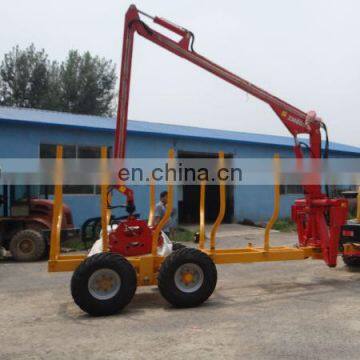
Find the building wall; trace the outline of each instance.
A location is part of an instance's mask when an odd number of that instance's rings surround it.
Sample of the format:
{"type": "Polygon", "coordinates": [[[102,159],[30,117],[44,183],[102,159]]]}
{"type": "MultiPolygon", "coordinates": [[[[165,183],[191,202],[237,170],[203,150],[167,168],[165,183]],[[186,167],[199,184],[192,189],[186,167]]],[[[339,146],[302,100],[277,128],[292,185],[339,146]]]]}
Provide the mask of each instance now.
{"type": "MultiPolygon", "coordinates": [[[[39,156],[39,143],[60,144],[72,144],[102,146],[113,146],[113,131],[96,131],[84,128],[73,128],[57,126],[23,125],[15,123],[2,123],[0,137],[0,157],[13,157],[30,158],[39,156]]],[[[221,150],[236,157],[272,157],[276,151],[283,157],[293,157],[292,148],[245,143],[220,142],[215,140],[183,138],[151,135],[139,135],[132,133],[128,136],[127,151],[128,157],[166,157],[168,150],[172,147],[177,151],[201,152],[216,153],[221,150]]],[[[255,221],[267,221],[271,215],[273,208],[273,188],[269,186],[240,186],[234,187],[234,223],[246,218],[255,221]]],[[[80,226],[86,219],[100,215],[100,200],[98,195],[64,195],[64,201],[71,207],[76,225],[80,226]]],[[[148,213],[148,188],[144,186],[133,186],[138,211],[145,218],[148,213]]],[[[297,195],[282,195],[281,200],[281,217],[290,217],[290,208],[297,195]]],[[[176,206],[181,195],[180,189],[175,189],[174,205],[176,206]]],[[[157,190],[157,197],[165,187],[159,186],[157,190]]],[[[117,210],[116,214],[120,215],[123,210],[117,210]]]]}

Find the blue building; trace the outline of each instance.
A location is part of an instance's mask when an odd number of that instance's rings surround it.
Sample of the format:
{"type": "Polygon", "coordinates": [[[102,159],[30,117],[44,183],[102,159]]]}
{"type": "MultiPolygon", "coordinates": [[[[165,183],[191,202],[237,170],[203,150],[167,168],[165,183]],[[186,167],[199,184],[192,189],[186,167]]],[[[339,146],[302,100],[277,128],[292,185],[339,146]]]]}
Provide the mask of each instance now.
{"type": "MultiPolygon", "coordinates": [[[[62,144],[69,157],[95,157],[99,155],[101,145],[112,147],[114,138],[115,119],[101,117],[27,109],[0,107],[0,158],[30,158],[45,157],[54,152],[56,144],[62,144]]],[[[283,157],[293,157],[293,139],[289,137],[273,136],[154,123],[139,121],[129,121],[128,132],[127,153],[129,157],[166,157],[170,147],[174,148],[178,156],[197,157],[204,155],[216,155],[220,149],[232,157],[270,157],[277,151],[283,157]]],[[[273,208],[273,190],[271,186],[233,186],[228,191],[228,208],[226,216],[226,222],[237,222],[247,219],[257,222],[267,220],[271,215],[273,208]]],[[[75,223],[79,227],[87,218],[99,216],[99,195],[95,186],[75,187],[65,189],[64,200],[72,209],[75,223]]],[[[175,189],[175,200],[174,205],[178,210],[179,222],[188,223],[196,221],[194,210],[198,204],[198,193],[195,187],[178,185],[175,189]]],[[[290,216],[290,208],[294,200],[301,195],[296,187],[283,188],[281,199],[281,217],[290,216]]],[[[360,148],[340,144],[330,143],[330,156],[345,157],[360,157],[360,148]]],[[[134,186],[138,212],[145,218],[148,212],[148,190],[146,186],[134,186]]],[[[217,187],[213,187],[208,195],[207,220],[211,221],[217,215],[217,187]]],[[[34,195],[40,196],[40,187],[34,195]]]]}

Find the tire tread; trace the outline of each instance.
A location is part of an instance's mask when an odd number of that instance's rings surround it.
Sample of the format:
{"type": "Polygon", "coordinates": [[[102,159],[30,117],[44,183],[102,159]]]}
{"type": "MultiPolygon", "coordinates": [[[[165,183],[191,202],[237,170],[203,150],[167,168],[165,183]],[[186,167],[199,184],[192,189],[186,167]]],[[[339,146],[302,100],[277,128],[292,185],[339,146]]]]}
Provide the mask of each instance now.
{"type": "Polygon", "coordinates": [[[71,281],[71,292],[75,303],[84,311],[91,315],[98,316],[111,315],[118,312],[130,303],[136,291],[137,281],[136,271],[128,260],[119,254],[109,253],[100,253],[87,258],[80,264],[73,274],[71,281]],[[118,272],[121,271],[121,286],[118,294],[111,299],[105,300],[99,300],[92,297],[88,290],[88,280],[92,272],[101,268],[109,268],[118,272]],[[122,293],[120,299],[119,296],[120,292],[122,293]]]}
{"type": "Polygon", "coordinates": [[[348,267],[359,268],[360,266],[360,257],[356,256],[349,256],[343,255],[342,258],[344,262],[348,267]]]}
{"type": "Polygon", "coordinates": [[[33,229],[26,229],[18,231],[14,234],[10,241],[9,245],[9,249],[15,260],[20,261],[36,261],[41,259],[44,255],[46,251],[46,244],[45,240],[41,234],[37,231],[33,229]],[[20,254],[17,249],[17,244],[23,237],[27,237],[31,238],[34,242],[35,249],[31,256],[20,254]]]}
{"type": "Polygon", "coordinates": [[[176,251],[169,255],[164,261],[160,269],[158,277],[158,286],[161,294],[168,302],[176,307],[194,307],[200,305],[209,298],[215,289],[217,281],[217,272],[215,264],[209,256],[201,251],[193,248],[184,248],[176,251]],[[177,288],[174,282],[174,276],[175,272],[180,265],[188,262],[193,262],[199,265],[203,269],[204,275],[204,283],[200,289],[193,293],[183,293],[177,288]]]}

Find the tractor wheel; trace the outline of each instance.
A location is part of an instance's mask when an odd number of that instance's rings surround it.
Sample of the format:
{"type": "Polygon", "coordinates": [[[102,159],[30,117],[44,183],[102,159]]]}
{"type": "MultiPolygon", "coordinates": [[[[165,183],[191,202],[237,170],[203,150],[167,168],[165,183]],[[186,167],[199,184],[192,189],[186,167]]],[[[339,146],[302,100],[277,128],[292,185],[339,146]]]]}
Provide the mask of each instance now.
{"type": "Polygon", "coordinates": [[[16,261],[36,261],[41,259],[44,255],[46,251],[46,244],[45,240],[42,235],[38,231],[30,229],[26,229],[17,232],[10,240],[9,249],[12,255],[16,261]]]}
{"type": "Polygon", "coordinates": [[[76,304],[84,311],[91,315],[98,316],[111,315],[117,313],[130,303],[135,293],[137,285],[137,276],[134,268],[129,261],[119,254],[109,253],[100,253],[87,258],[79,266],[73,274],[71,281],[71,293],[76,304]]]}
{"type": "Polygon", "coordinates": [[[186,248],[186,246],[180,243],[176,242],[172,242],[172,249],[174,252],[178,250],[186,248]]]}
{"type": "Polygon", "coordinates": [[[176,307],[194,307],[199,305],[206,301],[211,295],[216,287],[217,279],[217,272],[215,264],[209,256],[199,250],[191,248],[184,248],[174,252],[165,259],[160,269],[158,277],[158,286],[161,294],[167,301],[176,307]]]}
{"type": "Polygon", "coordinates": [[[343,255],[342,258],[345,264],[349,267],[351,267],[355,268],[360,267],[360,257],[356,256],[351,256],[343,255]]]}

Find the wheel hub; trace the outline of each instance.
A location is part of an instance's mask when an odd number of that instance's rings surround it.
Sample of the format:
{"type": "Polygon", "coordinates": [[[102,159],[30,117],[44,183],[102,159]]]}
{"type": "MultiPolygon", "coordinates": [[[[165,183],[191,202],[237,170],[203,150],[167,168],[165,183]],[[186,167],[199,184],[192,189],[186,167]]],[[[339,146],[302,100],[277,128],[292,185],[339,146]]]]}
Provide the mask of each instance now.
{"type": "Polygon", "coordinates": [[[97,289],[101,290],[102,291],[109,291],[114,285],[114,280],[112,277],[104,275],[103,274],[100,280],[99,278],[96,282],[97,289]]]}
{"type": "Polygon", "coordinates": [[[187,263],[180,266],[175,273],[175,284],[178,289],[182,291],[187,293],[191,293],[196,291],[202,286],[204,279],[204,275],[203,271],[200,266],[194,263],[187,263]]]}
{"type": "Polygon", "coordinates": [[[182,274],[182,282],[187,285],[193,282],[194,281],[194,277],[192,273],[190,272],[185,272],[187,273],[182,274]]]}
{"type": "Polygon", "coordinates": [[[19,248],[22,252],[27,254],[32,252],[34,248],[34,245],[32,241],[28,239],[25,239],[21,241],[18,246],[19,248]]]}
{"type": "Polygon", "coordinates": [[[88,283],[88,289],[91,295],[95,298],[101,300],[105,300],[109,299],[113,297],[117,294],[120,289],[121,281],[120,277],[118,273],[111,269],[99,269],[94,272],[89,278],[88,283]]]}

